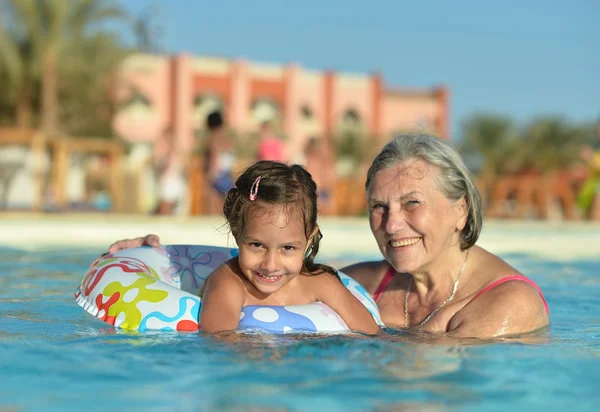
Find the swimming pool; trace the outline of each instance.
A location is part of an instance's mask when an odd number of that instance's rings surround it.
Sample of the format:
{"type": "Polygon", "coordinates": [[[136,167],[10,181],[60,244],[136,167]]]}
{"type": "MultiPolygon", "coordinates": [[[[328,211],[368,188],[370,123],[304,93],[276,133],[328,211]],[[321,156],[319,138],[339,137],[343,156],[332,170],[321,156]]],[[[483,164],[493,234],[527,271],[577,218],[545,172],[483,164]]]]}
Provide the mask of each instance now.
{"type": "MultiPolygon", "coordinates": [[[[600,380],[600,283],[600,259],[588,258],[554,260],[526,254],[505,253],[501,255],[510,263],[532,277],[544,291],[550,305],[552,327],[542,335],[546,343],[527,345],[515,342],[443,345],[420,342],[403,333],[393,334],[386,339],[333,336],[304,340],[291,336],[281,337],[254,335],[232,342],[224,342],[196,333],[128,333],[115,330],[84,312],[73,300],[73,291],[98,251],[89,249],[61,247],[34,252],[0,245],[0,369],[3,375],[0,390],[0,407],[30,410],[104,410],[112,408],[138,410],[253,410],[282,411],[450,410],[483,411],[508,410],[596,410],[600,398],[598,387],[600,380]]],[[[340,253],[322,257],[339,265],[370,256],[340,253]]]]}

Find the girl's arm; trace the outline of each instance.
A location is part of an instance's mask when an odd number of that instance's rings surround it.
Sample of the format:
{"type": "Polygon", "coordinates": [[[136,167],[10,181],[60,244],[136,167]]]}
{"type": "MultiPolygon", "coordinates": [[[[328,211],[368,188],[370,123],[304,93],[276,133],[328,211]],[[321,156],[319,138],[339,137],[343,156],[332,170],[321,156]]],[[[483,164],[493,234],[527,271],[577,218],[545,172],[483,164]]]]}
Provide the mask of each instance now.
{"type": "Polygon", "coordinates": [[[326,273],[311,277],[311,286],[317,300],[326,304],[332,308],[344,321],[351,330],[361,332],[367,334],[377,334],[380,329],[373,317],[363,304],[337,279],[334,276],[326,273]]]}
{"type": "Polygon", "coordinates": [[[241,280],[230,268],[228,263],[224,263],[212,272],[206,281],[206,288],[202,300],[200,319],[200,328],[206,332],[211,333],[238,329],[240,314],[245,301],[245,290],[241,280]]]}

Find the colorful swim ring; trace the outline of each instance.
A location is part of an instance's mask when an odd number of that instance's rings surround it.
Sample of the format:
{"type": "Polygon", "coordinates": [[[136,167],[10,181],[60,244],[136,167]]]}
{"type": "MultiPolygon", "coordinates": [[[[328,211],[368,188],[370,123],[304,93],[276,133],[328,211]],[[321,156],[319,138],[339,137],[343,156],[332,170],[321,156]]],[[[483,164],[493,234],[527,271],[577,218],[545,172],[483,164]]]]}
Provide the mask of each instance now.
{"type": "MultiPolygon", "coordinates": [[[[128,249],[104,256],[90,268],[75,293],[76,302],[89,313],[110,324],[126,330],[195,331],[199,329],[198,322],[202,299],[196,295],[208,275],[223,262],[237,255],[237,249],[192,245],[171,245],[158,248],[142,248],[128,249]]],[[[347,333],[349,329],[343,320],[331,308],[320,302],[310,304],[290,306],[245,306],[240,315],[239,330],[259,329],[274,333],[303,332],[347,333]]],[[[343,284],[364,304],[379,325],[383,325],[375,302],[363,287],[345,274],[340,273],[343,284]]]]}

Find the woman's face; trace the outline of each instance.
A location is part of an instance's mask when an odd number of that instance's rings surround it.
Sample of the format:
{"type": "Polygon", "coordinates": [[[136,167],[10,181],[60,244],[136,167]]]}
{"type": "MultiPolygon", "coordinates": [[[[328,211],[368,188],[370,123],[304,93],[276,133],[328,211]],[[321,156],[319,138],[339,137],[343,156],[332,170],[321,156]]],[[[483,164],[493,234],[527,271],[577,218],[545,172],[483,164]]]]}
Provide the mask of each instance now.
{"type": "Polygon", "coordinates": [[[439,257],[449,250],[460,247],[460,232],[466,223],[466,205],[464,199],[457,201],[447,199],[438,189],[435,182],[440,172],[438,168],[420,160],[410,160],[380,171],[375,175],[367,194],[371,228],[383,256],[398,272],[414,274],[434,268],[439,257]]]}

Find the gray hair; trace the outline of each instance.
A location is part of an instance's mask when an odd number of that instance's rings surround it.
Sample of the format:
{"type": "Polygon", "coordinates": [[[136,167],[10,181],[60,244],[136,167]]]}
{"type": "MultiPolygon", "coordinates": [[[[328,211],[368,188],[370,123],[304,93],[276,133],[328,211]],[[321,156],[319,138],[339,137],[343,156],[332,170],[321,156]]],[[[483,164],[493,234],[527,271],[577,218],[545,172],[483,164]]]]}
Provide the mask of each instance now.
{"type": "Polygon", "coordinates": [[[462,230],[460,242],[462,250],[468,249],[475,244],[479,237],[482,227],[482,219],[481,212],[482,206],[480,194],[473,181],[472,176],[458,152],[446,142],[430,135],[422,134],[417,135],[409,134],[402,134],[396,136],[391,142],[387,143],[374,160],[367,173],[366,190],[368,191],[376,174],[380,171],[394,166],[410,159],[420,160],[440,168],[441,172],[436,182],[438,190],[448,199],[458,200],[464,197],[467,205],[468,214],[465,226],[462,230]]]}

